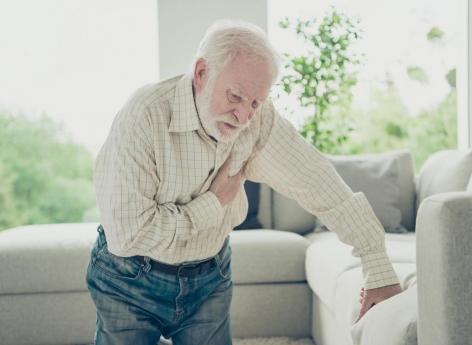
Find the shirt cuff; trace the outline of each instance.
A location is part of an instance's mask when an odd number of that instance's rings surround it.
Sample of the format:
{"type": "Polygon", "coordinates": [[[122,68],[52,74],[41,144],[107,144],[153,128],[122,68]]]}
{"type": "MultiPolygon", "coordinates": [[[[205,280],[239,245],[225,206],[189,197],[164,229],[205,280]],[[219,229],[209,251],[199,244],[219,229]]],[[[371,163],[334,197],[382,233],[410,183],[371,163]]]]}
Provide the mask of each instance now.
{"type": "Polygon", "coordinates": [[[207,191],[191,201],[186,204],[187,211],[196,230],[207,229],[218,225],[222,223],[223,217],[223,208],[220,202],[214,193],[210,191],[207,191]]]}
{"type": "Polygon", "coordinates": [[[361,259],[363,273],[365,281],[365,289],[372,289],[395,284],[399,284],[399,280],[394,270],[390,260],[385,252],[377,252],[363,255],[359,258],[361,259]]]}

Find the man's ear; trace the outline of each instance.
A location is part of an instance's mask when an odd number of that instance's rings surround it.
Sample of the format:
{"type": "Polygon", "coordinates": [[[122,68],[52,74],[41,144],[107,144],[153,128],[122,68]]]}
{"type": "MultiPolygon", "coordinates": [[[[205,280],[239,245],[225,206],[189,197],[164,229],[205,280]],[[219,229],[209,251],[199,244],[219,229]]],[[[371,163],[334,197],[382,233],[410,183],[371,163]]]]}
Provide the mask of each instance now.
{"type": "Polygon", "coordinates": [[[193,77],[193,81],[196,95],[197,94],[201,92],[201,91],[205,86],[208,80],[208,68],[206,60],[202,58],[199,58],[196,63],[195,66],[193,77]]]}

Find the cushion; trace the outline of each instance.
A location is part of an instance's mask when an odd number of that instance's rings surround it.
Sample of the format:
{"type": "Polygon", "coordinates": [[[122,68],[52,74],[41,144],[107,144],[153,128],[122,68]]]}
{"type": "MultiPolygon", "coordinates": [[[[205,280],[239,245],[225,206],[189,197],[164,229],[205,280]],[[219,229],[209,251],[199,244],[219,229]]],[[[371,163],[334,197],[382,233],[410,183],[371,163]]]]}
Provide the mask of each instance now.
{"type": "MultiPolygon", "coordinates": [[[[357,275],[359,290],[363,282],[360,259],[352,256],[352,247],[340,241],[335,233],[331,232],[322,232],[320,233],[312,233],[304,237],[311,243],[306,253],[306,269],[307,281],[311,288],[327,306],[333,308],[337,293],[336,291],[340,277],[346,272],[357,269],[357,275]]],[[[396,269],[401,264],[408,264],[411,270],[415,271],[416,253],[416,237],[414,232],[409,232],[400,234],[392,233],[385,234],[386,245],[387,253],[396,269]]]]}
{"type": "MultiPolygon", "coordinates": [[[[396,155],[388,154],[377,154],[373,155],[333,156],[328,156],[338,173],[354,192],[363,192],[371,205],[377,217],[383,226],[386,232],[406,232],[405,228],[401,225],[402,215],[400,208],[400,164],[396,155]]],[[[411,180],[413,180],[413,172],[411,169],[411,180]]]]}
{"type": "Polygon", "coordinates": [[[257,229],[262,227],[258,219],[259,204],[260,198],[260,184],[247,180],[246,179],[244,186],[246,194],[248,201],[248,212],[245,220],[239,225],[234,228],[234,230],[251,229],[257,229]]]}
{"type": "Polygon", "coordinates": [[[421,202],[426,198],[434,194],[461,191],[465,191],[471,178],[472,168],[472,150],[463,151],[459,150],[445,150],[434,153],[430,156],[424,164],[420,171],[417,186],[417,201],[416,205],[418,209],[421,202]]]}
{"type": "Polygon", "coordinates": [[[302,235],[311,231],[315,224],[316,217],[301,207],[296,201],[281,194],[276,191],[272,190],[272,228],[285,231],[295,232],[302,235]]]}
{"type": "Polygon", "coordinates": [[[84,277],[89,260],[91,247],[96,240],[98,223],[78,223],[76,224],[49,224],[22,226],[0,232],[0,294],[17,293],[71,291],[87,291],[84,277]]]}
{"type": "Polygon", "coordinates": [[[339,241],[334,233],[329,232],[309,234],[305,237],[312,243],[307,251],[306,265],[307,275],[307,280],[311,289],[333,314],[336,320],[340,334],[344,338],[352,338],[354,345],[392,344],[416,344],[417,301],[416,294],[416,244],[416,234],[412,232],[401,234],[385,234],[387,251],[404,292],[371,308],[358,323],[354,323],[359,315],[360,309],[359,294],[364,282],[360,260],[351,256],[351,247],[339,241]],[[385,321],[391,319],[394,324],[385,321]]]}
{"type": "Polygon", "coordinates": [[[261,283],[296,282],[306,282],[305,269],[305,253],[310,243],[306,238],[295,233],[275,230],[241,230],[230,233],[230,240],[232,251],[232,270],[233,282],[238,284],[261,283]]]}
{"type": "Polygon", "coordinates": [[[354,345],[391,344],[416,344],[409,342],[416,340],[416,323],[417,319],[416,294],[416,239],[416,234],[412,232],[401,234],[385,234],[387,252],[392,262],[393,267],[399,278],[400,284],[405,291],[371,308],[358,323],[354,324],[360,312],[359,294],[364,282],[360,260],[351,256],[351,247],[339,241],[334,233],[330,232],[310,233],[306,238],[312,243],[308,249],[306,261],[307,279],[309,286],[316,295],[326,306],[335,318],[341,338],[352,338],[354,345]],[[393,319],[394,325],[384,321],[393,319]],[[386,333],[384,327],[391,326],[386,333]]]}
{"type": "MultiPolygon", "coordinates": [[[[410,152],[406,150],[398,150],[385,153],[377,154],[342,156],[335,156],[327,155],[340,175],[354,192],[363,191],[370,203],[374,211],[387,232],[404,232],[408,230],[414,230],[415,218],[415,188],[413,164],[413,160],[410,152]]],[[[297,202],[273,191],[273,209],[272,216],[274,228],[306,234],[314,229],[321,230],[323,225],[318,222],[315,217],[299,206],[297,202]]]]}

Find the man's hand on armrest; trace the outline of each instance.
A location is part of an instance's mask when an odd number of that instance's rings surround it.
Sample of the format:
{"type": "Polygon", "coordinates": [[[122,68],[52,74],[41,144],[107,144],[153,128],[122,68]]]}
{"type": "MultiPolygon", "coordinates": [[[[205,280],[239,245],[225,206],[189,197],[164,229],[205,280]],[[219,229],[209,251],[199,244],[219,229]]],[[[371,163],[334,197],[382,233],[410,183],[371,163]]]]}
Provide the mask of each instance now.
{"type": "Polygon", "coordinates": [[[360,294],[360,299],[361,307],[359,316],[356,322],[360,320],[367,312],[371,307],[393,296],[402,292],[400,284],[391,285],[377,288],[364,290],[363,287],[360,294]]]}

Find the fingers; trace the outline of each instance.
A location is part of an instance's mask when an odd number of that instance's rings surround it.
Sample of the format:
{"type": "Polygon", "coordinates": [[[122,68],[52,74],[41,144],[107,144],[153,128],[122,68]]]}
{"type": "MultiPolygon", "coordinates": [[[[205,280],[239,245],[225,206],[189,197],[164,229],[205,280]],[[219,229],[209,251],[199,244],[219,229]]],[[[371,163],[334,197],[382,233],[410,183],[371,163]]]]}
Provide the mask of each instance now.
{"type": "Polygon", "coordinates": [[[224,171],[229,171],[230,165],[232,158],[232,153],[230,153],[230,154],[226,160],[221,167],[221,170],[224,171]]]}
{"type": "Polygon", "coordinates": [[[360,297],[359,301],[361,305],[363,303],[365,291],[364,288],[362,288],[360,293],[360,297]]]}
{"type": "Polygon", "coordinates": [[[376,303],[371,301],[366,300],[368,299],[363,299],[361,303],[362,304],[361,307],[358,319],[355,322],[359,321],[372,307],[376,305],[376,303]]]}
{"type": "Polygon", "coordinates": [[[358,319],[354,322],[358,322],[365,314],[369,309],[370,307],[366,301],[364,301],[361,306],[361,307],[358,319]]]}
{"type": "Polygon", "coordinates": [[[366,290],[362,286],[360,293],[360,298],[359,302],[361,303],[361,306],[358,319],[354,322],[358,322],[367,312],[375,303],[369,298],[366,298],[366,290]]]}

